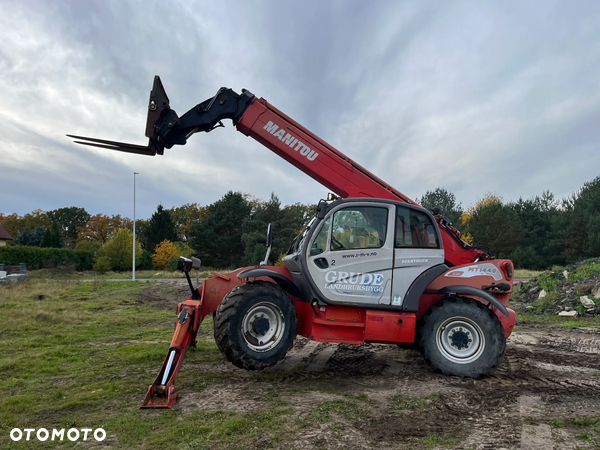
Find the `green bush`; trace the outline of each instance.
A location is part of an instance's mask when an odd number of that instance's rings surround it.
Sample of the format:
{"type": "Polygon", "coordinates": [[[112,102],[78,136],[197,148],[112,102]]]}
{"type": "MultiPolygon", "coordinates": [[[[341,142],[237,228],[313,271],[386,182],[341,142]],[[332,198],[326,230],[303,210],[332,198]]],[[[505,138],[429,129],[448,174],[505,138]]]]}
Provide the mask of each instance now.
{"type": "Polygon", "coordinates": [[[549,293],[554,291],[560,280],[556,278],[551,277],[551,275],[547,273],[543,273],[537,277],[537,282],[540,287],[549,293]]]}
{"type": "Polygon", "coordinates": [[[136,269],[143,270],[150,270],[153,268],[152,253],[145,249],[144,249],[141,257],[140,262],[136,267],[136,269]]]}
{"type": "MultiPolygon", "coordinates": [[[[126,228],[120,228],[114,232],[112,236],[96,253],[96,260],[105,257],[110,261],[111,270],[120,271],[131,270],[132,266],[133,240],[133,235],[132,231],[126,228]]],[[[136,258],[135,263],[137,268],[141,260],[142,254],[142,247],[136,239],[136,258]]]]}
{"type": "Polygon", "coordinates": [[[96,261],[93,266],[93,270],[101,274],[104,274],[111,270],[111,262],[109,258],[105,256],[103,256],[98,258],[97,257],[96,261]]]}
{"type": "Polygon", "coordinates": [[[95,254],[100,248],[102,245],[101,243],[97,241],[87,240],[83,240],[79,242],[75,245],[75,250],[82,251],[90,252],[95,254]]]}
{"type": "Polygon", "coordinates": [[[7,265],[17,265],[21,263],[25,263],[28,269],[33,270],[48,268],[57,268],[74,265],[76,270],[80,271],[92,269],[93,259],[93,252],[81,251],[63,248],[45,248],[25,246],[6,246],[0,248],[0,263],[7,265]]]}
{"type": "Polygon", "coordinates": [[[600,273],[600,263],[596,262],[597,261],[593,259],[589,260],[585,264],[579,267],[568,277],[572,280],[580,280],[600,273]]]}
{"type": "Polygon", "coordinates": [[[179,258],[180,257],[171,257],[168,262],[165,268],[165,271],[169,271],[172,272],[177,270],[177,266],[179,258]]]}

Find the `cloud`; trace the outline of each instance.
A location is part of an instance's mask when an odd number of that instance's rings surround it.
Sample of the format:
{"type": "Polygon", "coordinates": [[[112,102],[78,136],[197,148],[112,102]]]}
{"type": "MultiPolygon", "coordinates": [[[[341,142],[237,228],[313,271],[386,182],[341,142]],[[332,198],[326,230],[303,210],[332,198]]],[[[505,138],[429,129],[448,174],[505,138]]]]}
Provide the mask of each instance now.
{"type": "Polygon", "coordinates": [[[11,4],[0,17],[0,127],[1,138],[0,179],[5,187],[0,194],[0,212],[11,213],[75,205],[94,213],[132,215],[132,171],[138,172],[138,216],[147,218],[161,201],[167,208],[191,202],[212,203],[229,190],[238,190],[265,199],[275,191],[284,204],[316,202],[327,190],[252,140],[228,128],[193,136],[185,147],[176,147],[152,158],[77,146],[64,136],[68,133],[143,144],[147,98],[154,74],[160,74],[174,109],[180,114],[215,94],[219,87],[245,88],[268,101],[410,197],[420,196],[427,190],[442,186],[449,188],[466,207],[491,190],[508,200],[538,195],[546,189],[563,198],[598,174],[600,96],[597,75],[600,63],[600,4],[580,1],[576,6],[559,2],[506,4],[494,2],[375,2],[348,1],[291,3],[271,1],[243,2],[76,1],[50,2],[28,0],[11,4]]]}

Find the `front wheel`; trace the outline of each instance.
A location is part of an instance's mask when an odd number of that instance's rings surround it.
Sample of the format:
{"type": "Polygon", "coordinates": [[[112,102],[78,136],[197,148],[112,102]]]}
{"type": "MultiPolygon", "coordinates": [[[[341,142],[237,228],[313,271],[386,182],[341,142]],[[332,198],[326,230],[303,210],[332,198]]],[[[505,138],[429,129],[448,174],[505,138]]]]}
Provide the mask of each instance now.
{"type": "Polygon", "coordinates": [[[214,324],[214,334],[217,345],[225,357],[231,362],[238,367],[252,370],[265,368],[273,365],[284,358],[288,350],[292,347],[297,327],[297,318],[295,305],[289,296],[278,285],[268,282],[258,281],[241,285],[226,295],[216,312],[214,324]]]}
{"type": "Polygon", "coordinates": [[[479,378],[490,373],[499,363],[505,348],[505,342],[504,331],[500,322],[494,313],[479,302],[466,298],[454,297],[438,302],[423,316],[423,322],[420,332],[420,342],[426,361],[435,369],[446,375],[453,375],[462,377],[479,378]]]}

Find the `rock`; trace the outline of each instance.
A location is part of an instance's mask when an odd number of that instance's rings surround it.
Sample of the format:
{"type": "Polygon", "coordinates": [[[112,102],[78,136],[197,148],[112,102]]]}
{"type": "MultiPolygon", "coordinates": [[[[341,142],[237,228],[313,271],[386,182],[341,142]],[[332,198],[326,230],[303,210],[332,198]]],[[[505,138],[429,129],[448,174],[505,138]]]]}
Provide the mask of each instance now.
{"type": "Polygon", "coordinates": [[[596,307],[595,302],[592,300],[587,296],[580,296],[579,299],[580,303],[587,309],[596,307]]]}
{"type": "Polygon", "coordinates": [[[577,311],[562,311],[558,313],[559,316],[568,317],[577,317],[578,315],[577,311]]]}
{"type": "Polygon", "coordinates": [[[592,289],[591,293],[594,297],[599,298],[600,298],[600,285],[597,285],[596,287],[592,289]]]}
{"type": "Polygon", "coordinates": [[[555,309],[555,313],[558,313],[564,310],[563,309],[561,306],[557,306],[555,309]]]}
{"type": "Polygon", "coordinates": [[[7,277],[7,272],[5,271],[0,271],[0,278],[4,278],[7,277]]]}
{"type": "Polygon", "coordinates": [[[566,270],[564,270],[562,274],[566,280],[567,279],[569,278],[569,272],[566,270]]]}
{"type": "Polygon", "coordinates": [[[539,292],[540,291],[540,287],[539,286],[535,286],[531,288],[528,292],[531,294],[535,294],[539,292]]]}
{"type": "Polygon", "coordinates": [[[566,311],[572,311],[573,309],[574,308],[568,306],[563,309],[566,311]]]}
{"type": "Polygon", "coordinates": [[[525,306],[526,311],[527,310],[530,310],[534,308],[532,307],[534,306],[529,305],[525,306]]]}
{"type": "Polygon", "coordinates": [[[547,296],[547,292],[546,291],[542,289],[540,292],[538,297],[539,299],[544,298],[547,296]]]}

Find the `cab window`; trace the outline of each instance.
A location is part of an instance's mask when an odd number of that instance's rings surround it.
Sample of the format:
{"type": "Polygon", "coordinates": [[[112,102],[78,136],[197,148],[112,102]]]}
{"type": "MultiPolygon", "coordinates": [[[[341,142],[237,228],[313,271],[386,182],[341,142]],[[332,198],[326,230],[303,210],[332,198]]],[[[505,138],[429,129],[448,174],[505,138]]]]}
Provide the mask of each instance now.
{"type": "Polygon", "coordinates": [[[385,243],[387,229],[388,209],[380,207],[352,206],[339,210],[334,213],[330,246],[331,250],[357,249],[378,248],[382,247],[385,243]]]}
{"type": "Polygon", "coordinates": [[[329,232],[330,218],[329,218],[321,224],[321,227],[317,234],[317,235],[313,242],[310,253],[311,256],[318,255],[324,252],[327,247],[327,239],[329,232]]]}
{"type": "Polygon", "coordinates": [[[396,212],[396,221],[395,244],[395,248],[440,248],[438,237],[433,223],[428,215],[420,211],[398,206],[396,212]]]}

